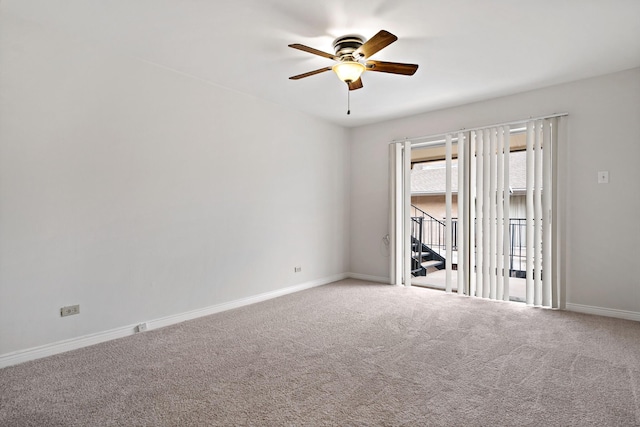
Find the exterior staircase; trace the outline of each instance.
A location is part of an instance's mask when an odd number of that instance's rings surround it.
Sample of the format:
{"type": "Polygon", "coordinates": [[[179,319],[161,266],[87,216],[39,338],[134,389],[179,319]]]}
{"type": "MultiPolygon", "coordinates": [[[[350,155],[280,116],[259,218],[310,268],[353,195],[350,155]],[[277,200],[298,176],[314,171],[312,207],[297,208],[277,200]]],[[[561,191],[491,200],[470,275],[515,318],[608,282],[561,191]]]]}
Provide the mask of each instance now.
{"type": "Polygon", "coordinates": [[[412,236],[412,268],[411,272],[413,276],[426,276],[428,269],[433,267],[440,270],[445,268],[445,258],[430,248],[425,244],[412,236]]]}
{"type": "Polygon", "coordinates": [[[413,205],[412,206],[411,227],[412,259],[412,276],[426,276],[429,268],[436,268],[439,270],[445,269],[445,258],[436,251],[433,247],[444,248],[445,224],[413,205]]]}

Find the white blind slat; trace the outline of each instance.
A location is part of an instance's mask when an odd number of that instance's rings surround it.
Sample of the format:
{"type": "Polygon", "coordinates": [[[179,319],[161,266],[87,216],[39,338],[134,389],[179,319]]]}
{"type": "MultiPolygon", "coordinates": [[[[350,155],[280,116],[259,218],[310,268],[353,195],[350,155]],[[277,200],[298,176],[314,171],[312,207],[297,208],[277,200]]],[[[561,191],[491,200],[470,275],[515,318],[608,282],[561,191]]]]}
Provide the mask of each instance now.
{"type": "Polygon", "coordinates": [[[392,265],[391,274],[392,284],[398,285],[402,284],[403,268],[403,254],[404,248],[403,243],[404,233],[403,235],[404,223],[402,211],[403,180],[402,169],[403,165],[402,150],[402,143],[395,143],[390,145],[390,154],[391,158],[390,165],[390,174],[393,180],[391,187],[391,230],[390,236],[392,265]]]}
{"type": "Polygon", "coordinates": [[[469,162],[469,215],[469,245],[468,250],[470,263],[468,267],[469,287],[469,296],[476,296],[477,289],[477,285],[476,281],[477,277],[475,273],[477,268],[476,255],[476,250],[477,238],[476,234],[477,212],[477,161],[476,132],[469,132],[469,148],[468,152],[469,162]]]}
{"type": "Polygon", "coordinates": [[[534,142],[534,124],[528,121],[526,133],[526,151],[527,155],[526,160],[526,249],[526,303],[533,306],[534,300],[534,289],[533,270],[534,266],[533,262],[534,248],[533,233],[534,235],[534,196],[533,192],[534,186],[534,156],[533,152],[534,142]]]}
{"type": "Polygon", "coordinates": [[[499,127],[497,135],[497,167],[496,210],[497,219],[496,220],[496,240],[497,244],[496,263],[497,282],[495,298],[502,300],[504,293],[504,283],[503,279],[504,267],[503,251],[504,252],[503,240],[504,226],[503,228],[504,218],[504,205],[503,201],[504,193],[504,137],[503,128],[499,127]]]}
{"type": "MultiPolygon", "coordinates": [[[[551,176],[553,188],[552,196],[552,225],[551,232],[553,248],[551,252],[552,261],[551,266],[552,271],[551,278],[551,307],[556,308],[560,308],[564,303],[565,297],[560,288],[563,276],[562,265],[560,257],[565,248],[561,238],[564,232],[562,228],[562,224],[558,219],[560,212],[559,198],[565,194],[559,188],[557,184],[558,176],[558,163],[557,161],[560,149],[559,145],[567,140],[567,119],[560,117],[552,119],[552,133],[551,156],[552,160],[551,165],[551,176]]],[[[566,148],[563,148],[563,152],[566,153],[566,148]]]]}
{"type": "Polygon", "coordinates": [[[496,299],[497,289],[497,201],[497,129],[491,127],[490,132],[490,189],[489,193],[490,209],[489,221],[490,239],[490,258],[489,267],[490,287],[489,298],[496,299]]]}
{"type": "Polygon", "coordinates": [[[447,134],[445,143],[446,181],[445,208],[446,212],[445,225],[445,245],[446,249],[445,262],[445,290],[448,294],[452,292],[452,258],[453,254],[452,247],[452,170],[452,136],[447,134]]]}
{"type": "Polygon", "coordinates": [[[541,240],[542,234],[542,143],[543,136],[542,131],[542,121],[535,121],[535,127],[534,150],[534,162],[535,166],[534,171],[534,252],[534,305],[538,306],[542,305],[542,244],[541,240]]]}
{"type": "Polygon", "coordinates": [[[465,149],[466,145],[463,133],[459,133],[457,147],[457,178],[458,182],[457,203],[457,289],[457,294],[465,294],[466,282],[465,277],[465,273],[467,269],[466,260],[466,233],[465,235],[464,207],[466,203],[465,194],[464,172],[465,168],[465,149]]]}
{"type": "Polygon", "coordinates": [[[476,133],[476,184],[476,296],[481,297],[484,295],[483,267],[484,232],[483,208],[484,200],[484,145],[483,132],[480,131],[476,133]]]}
{"type": "Polygon", "coordinates": [[[551,146],[554,142],[551,138],[551,132],[552,120],[545,120],[543,131],[542,160],[543,165],[542,176],[542,211],[543,215],[542,230],[542,305],[547,306],[551,306],[551,272],[552,268],[551,263],[552,255],[551,236],[551,218],[552,214],[551,207],[552,194],[551,157],[551,146]]]}
{"type": "Polygon", "coordinates": [[[411,236],[411,218],[410,214],[411,202],[411,144],[408,140],[403,143],[403,150],[402,150],[404,171],[403,184],[404,197],[402,205],[402,211],[404,226],[404,243],[405,243],[403,255],[404,259],[404,286],[411,287],[411,264],[412,260],[411,255],[412,247],[411,236]]]}
{"type": "Polygon", "coordinates": [[[504,267],[505,273],[503,277],[503,295],[502,297],[504,301],[509,301],[510,295],[510,264],[510,228],[510,187],[509,183],[510,165],[510,131],[509,126],[504,126],[504,151],[505,155],[504,160],[504,191],[503,195],[504,199],[504,220],[503,245],[504,267]]]}
{"type": "Polygon", "coordinates": [[[490,225],[491,193],[490,194],[491,160],[491,148],[490,133],[489,129],[485,129],[483,136],[483,212],[483,230],[484,234],[483,245],[483,291],[482,296],[487,299],[490,295],[491,284],[490,273],[490,260],[491,256],[490,247],[491,242],[490,225]]]}

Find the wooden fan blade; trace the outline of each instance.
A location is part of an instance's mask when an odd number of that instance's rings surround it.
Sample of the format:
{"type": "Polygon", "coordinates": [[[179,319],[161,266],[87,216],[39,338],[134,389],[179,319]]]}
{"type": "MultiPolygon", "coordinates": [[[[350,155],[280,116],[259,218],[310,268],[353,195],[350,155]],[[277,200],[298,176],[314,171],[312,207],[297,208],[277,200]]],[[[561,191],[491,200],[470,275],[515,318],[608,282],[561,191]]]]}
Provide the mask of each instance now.
{"type": "Polygon", "coordinates": [[[359,89],[363,87],[363,84],[361,78],[360,78],[354,82],[348,83],[349,90],[355,90],[359,89]]]}
{"type": "Polygon", "coordinates": [[[290,44],[289,47],[300,50],[320,56],[337,61],[339,58],[332,54],[321,51],[301,44],[290,44]]]}
{"type": "Polygon", "coordinates": [[[296,80],[307,77],[324,72],[332,70],[332,67],[326,67],[319,69],[305,73],[289,77],[289,79],[296,80]]]}
{"type": "Polygon", "coordinates": [[[385,30],[381,30],[375,35],[366,42],[359,48],[354,52],[354,56],[368,58],[387,46],[396,41],[397,37],[385,30]]]}
{"type": "Polygon", "coordinates": [[[418,68],[418,64],[408,64],[400,63],[369,60],[366,64],[367,71],[373,71],[405,75],[413,75],[418,68]]]}

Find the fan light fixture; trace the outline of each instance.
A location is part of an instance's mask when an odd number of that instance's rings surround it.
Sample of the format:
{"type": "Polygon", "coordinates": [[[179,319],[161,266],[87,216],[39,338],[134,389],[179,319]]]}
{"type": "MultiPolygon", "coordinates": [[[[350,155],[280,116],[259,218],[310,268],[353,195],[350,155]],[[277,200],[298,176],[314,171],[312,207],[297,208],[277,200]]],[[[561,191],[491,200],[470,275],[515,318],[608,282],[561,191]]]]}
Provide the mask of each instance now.
{"type": "Polygon", "coordinates": [[[357,81],[365,70],[365,66],[359,62],[353,61],[344,61],[338,63],[331,68],[336,74],[340,80],[346,83],[351,83],[357,81]]]}
{"type": "Polygon", "coordinates": [[[290,44],[289,47],[303,51],[338,62],[334,67],[329,66],[289,77],[292,80],[298,80],[332,70],[342,82],[347,83],[348,92],[347,103],[347,114],[350,114],[350,100],[349,95],[351,91],[363,88],[361,76],[364,71],[379,72],[411,76],[416,72],[418,65],[401,63],[370,60],[371,56],[397,40],[396,36],[385,30],[381,30],[368,40],[358,35],[348,35],[337,38],[333,43],[335,54],[329,53],[301,44],[290,44]]]}

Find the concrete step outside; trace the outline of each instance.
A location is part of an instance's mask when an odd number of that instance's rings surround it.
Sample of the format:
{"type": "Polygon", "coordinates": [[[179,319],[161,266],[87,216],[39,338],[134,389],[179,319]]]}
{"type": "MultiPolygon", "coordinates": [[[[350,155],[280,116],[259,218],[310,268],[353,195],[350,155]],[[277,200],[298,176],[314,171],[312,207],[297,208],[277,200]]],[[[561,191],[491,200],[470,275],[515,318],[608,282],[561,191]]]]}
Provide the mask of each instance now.
{"type": "Polygon", "coordinates": [[[443,262],[438,260],[429,260],[431,261],[422,262],[421,264],[424,268],[437,267],[443,264],[443,262]]]}

